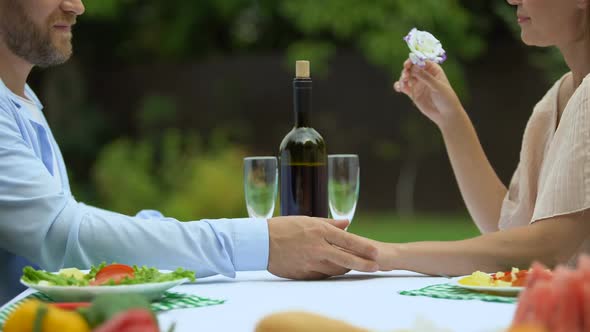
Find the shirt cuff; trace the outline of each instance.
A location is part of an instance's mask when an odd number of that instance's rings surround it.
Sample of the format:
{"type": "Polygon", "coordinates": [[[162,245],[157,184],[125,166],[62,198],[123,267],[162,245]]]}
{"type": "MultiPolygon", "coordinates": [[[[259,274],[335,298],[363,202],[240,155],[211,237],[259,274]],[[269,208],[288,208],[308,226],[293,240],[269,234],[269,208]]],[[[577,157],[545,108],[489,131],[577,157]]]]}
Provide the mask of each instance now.
{"type": "Polygon", "coordinates": [[[235,222],[234,235],[235,242],[234,259],[234,267],[236,271],[252,271],[267,270],[269,254],[269,238],[268,223],[266,219],[250,218],[252,219],[245,219],[244,222],[235,222]]]}

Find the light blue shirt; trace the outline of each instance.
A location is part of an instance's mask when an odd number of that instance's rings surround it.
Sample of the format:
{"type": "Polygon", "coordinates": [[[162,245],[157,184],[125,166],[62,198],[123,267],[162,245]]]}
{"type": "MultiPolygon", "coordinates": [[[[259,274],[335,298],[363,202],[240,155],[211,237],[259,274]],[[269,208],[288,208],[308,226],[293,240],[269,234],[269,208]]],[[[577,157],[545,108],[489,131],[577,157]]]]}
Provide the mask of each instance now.
{"type": "MultiPolygon", "coordinates": [[[[198,277],[220,274],[234,278],[236,271],[267,269],[269,245],[268,225],[265,219],[228,219],[182,222],[162,216],[158,211],[146,210],[133,217],[89,206],[76,201],[70,190],[66,169],[60,150],[44,117],[34,119],[29,112],[24,112],[16,96],[0,81],[0,271],[6,271],[15,255],[23,257],[49,271],[54,271],[64,267],[88,268],[104,261],[153,266],[163,269],[175,269],[179,267],[195,270],[198,277]]],[[[42,105],[30,87],[26,85],[26,97],[41,109],[42,105]]]]}

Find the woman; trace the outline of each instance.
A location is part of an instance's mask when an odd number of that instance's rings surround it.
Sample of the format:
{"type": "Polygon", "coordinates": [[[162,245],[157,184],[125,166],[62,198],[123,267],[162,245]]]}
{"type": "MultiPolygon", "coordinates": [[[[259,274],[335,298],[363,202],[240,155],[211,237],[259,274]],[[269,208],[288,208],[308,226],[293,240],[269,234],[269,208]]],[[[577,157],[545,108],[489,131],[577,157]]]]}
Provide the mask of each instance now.
{"type": "Polygon", "coordinates": [[[590,252],[590,213],[585,213],[590,207],[590,58],[590,0],[508,0],[509,4],[516,6],[517,17],[524,43],[532,46],[557,46],[571,70],[558,81],[535,107],[525,130],[519,164],[508,189],[500,180],[487,159],[471,122],[440,66],[429,62],[423,69],[406,60],[399,82],[394,83],[394,89],[409,96],[421,112],[436,124],[441,131],[462,196],[473,219],[482,233],[480,237],[456,242],[422,242],[403,244],[378,243],[380,254],[379,263],[383,270],[404,269],[437,275],[465,275],[477,270],[490,272],[504,270],[513,266],[527,268],[535,259],[549,266],[575,261],[576,256],[583,252],[590,252]]]}

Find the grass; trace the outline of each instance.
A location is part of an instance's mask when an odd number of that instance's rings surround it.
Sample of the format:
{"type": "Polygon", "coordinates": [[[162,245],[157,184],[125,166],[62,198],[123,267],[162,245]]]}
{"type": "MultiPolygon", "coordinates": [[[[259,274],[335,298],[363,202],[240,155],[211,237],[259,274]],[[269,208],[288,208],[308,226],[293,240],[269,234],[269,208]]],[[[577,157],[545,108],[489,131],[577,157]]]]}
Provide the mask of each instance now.
{"type": "Polygon", "coordinates": [[[458,240],[473,237],[479,235],[479,231],[468,216],[460,215],[456,216],[450,215],[419,215],[411,217],[403,217],[393,214],[376,214],[374,215],[360,215],[354,218],[348,230],[352,233],[380,241],[391,242],[437,241],[447,241],[458,240]]]}

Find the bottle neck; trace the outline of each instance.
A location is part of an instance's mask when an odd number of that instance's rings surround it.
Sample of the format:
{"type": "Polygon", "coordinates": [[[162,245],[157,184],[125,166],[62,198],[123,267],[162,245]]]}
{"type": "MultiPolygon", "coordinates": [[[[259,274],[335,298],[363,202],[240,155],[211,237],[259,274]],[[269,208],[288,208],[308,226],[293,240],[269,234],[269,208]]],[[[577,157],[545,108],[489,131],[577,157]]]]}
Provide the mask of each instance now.
{"type": "Polygon", "coordinates": [[[308,79],[296,78],[293,82],[294,104],[295,127],[311,127],[312,94],[312,80],[308,79]]]}

